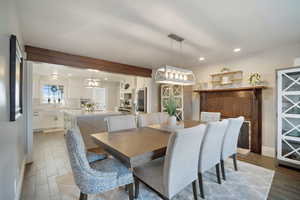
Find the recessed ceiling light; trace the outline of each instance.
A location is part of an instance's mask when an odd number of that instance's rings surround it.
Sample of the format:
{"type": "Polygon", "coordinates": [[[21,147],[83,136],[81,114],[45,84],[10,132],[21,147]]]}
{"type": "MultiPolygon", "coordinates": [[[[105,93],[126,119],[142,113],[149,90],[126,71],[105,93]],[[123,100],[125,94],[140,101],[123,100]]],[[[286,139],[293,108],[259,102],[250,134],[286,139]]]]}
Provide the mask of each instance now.
{"type": "Polygon", "coordinates": [[[240,52],[242,50],[240,48],[236,48],[232,51],[236,52],[240,52]]]}
{"type": "Polygon", "coordinates": [[[98,72],[98,70],[94,69],[86,69],[89,71],[94,72],[98,72]]]}
{"type": "Polygon", "coordinates": [[[200,61],[204,61],[206,59],[204,57],[200,57],[199,60],[200,61]]]}

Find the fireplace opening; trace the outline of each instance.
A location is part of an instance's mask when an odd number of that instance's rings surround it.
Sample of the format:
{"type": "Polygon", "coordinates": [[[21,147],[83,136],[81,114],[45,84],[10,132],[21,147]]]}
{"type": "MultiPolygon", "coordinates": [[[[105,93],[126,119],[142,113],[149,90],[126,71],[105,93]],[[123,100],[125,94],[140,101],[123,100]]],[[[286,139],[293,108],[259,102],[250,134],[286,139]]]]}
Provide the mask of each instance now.
{"type": "Polygon", "coordinates": [[[251,151],[251,122],[249,121],[244,121],[244,122],[241,128],[238,140],[238,153],[246,155],[247,154],[251,151]]]}

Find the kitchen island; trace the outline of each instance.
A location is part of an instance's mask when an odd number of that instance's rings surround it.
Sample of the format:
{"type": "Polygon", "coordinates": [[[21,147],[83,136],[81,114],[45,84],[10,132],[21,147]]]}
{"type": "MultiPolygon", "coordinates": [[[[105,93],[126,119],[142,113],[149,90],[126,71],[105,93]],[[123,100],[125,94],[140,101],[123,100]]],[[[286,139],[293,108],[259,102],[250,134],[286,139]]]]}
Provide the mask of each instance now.
{"type": "Polygon", "coordinates": [[[123,115],[122,114],[121,112],[111,111],[96,111],[90,112],[79,110],[65,110],[64,113],[64,126],[65,130],[71,129],[75,129],[79,128],[80,131],[82,135],[87,149],[96,148],[97,146],[93,140],[92,139],[90,135],[97,132],[101,132],[106,131],[106,125],[104,119],[109,116],[119,115],[123,115]]]}

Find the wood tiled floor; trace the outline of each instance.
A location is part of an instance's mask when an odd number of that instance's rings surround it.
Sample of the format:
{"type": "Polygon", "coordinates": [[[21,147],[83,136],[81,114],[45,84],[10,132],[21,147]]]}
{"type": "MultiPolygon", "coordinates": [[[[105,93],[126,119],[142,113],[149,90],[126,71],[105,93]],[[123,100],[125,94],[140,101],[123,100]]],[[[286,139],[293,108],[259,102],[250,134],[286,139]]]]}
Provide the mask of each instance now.
{"type": "MultiPolygon", "coordinates": [[[[65,144],[63,132],[58,132],[54,133],[38,133],[34,134],[34,148],[33,163],[26,166],[21,200],[68,200],[61,197],[55,178],[65,174],[71,170],[67,154],[67,150],[65,144]]],[[[300,172],[296,170],[290,169],[283,167],[276,167],[272,158],[250,153],[248,156],[239,156],[239,160],[241,160],[270,169],[275,170],[275,173],[268,199],[271,200],[300,200],[300,172]]]]}

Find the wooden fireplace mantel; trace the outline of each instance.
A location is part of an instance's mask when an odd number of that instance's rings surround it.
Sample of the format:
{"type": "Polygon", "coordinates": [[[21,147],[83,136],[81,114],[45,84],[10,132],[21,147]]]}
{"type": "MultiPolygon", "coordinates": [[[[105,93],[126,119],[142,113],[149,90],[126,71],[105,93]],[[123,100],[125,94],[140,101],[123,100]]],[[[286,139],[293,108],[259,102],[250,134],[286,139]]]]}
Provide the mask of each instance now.
{"type": "Polygon", "coordinates": [[[253,87],[247,87],[231,88],[215,89],[210,89],[198,90],[194,90],[194,92],[199,92],[197,93],[206,92],[216,92],[231,91],[239,91],[254,90],[258,90],[267,88],[264,86],[255,86],[253,87]]]}
{"type": "Polygon", "coordinates": [[[246,120],[251,122],[251,151],[257,153],[261,154],[262,142],[262,89],[267,88],[264,86],[258,86],[254,87],[249,87],[233,88],[219,89],[197,90],[193,91],[200,94],[200,114],[202,111],[211,112],[221,112],[222,118],[229,118],[233,117],[244,116],[246,120]]]}

